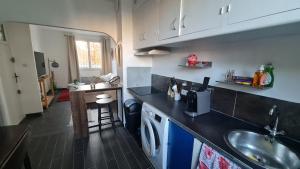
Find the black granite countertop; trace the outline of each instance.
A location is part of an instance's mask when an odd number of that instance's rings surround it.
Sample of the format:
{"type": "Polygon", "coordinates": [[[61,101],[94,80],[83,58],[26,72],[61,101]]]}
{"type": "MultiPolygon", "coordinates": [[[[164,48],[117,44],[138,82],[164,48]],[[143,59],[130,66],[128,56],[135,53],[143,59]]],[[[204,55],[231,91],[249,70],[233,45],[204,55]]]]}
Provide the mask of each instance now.
{"type": "MultiPolygon", "coordinates": [[[[183,101],[174,101],[174,99],[169,97],[164,93],[158,93],[146,95],[138,95],[134,88],[127,88],[135,97],[143,102],[146,102],[152,105],[164,113],[169,117],[171,121],[178,125],[190,133],[195,137],[201,141],[209,145],[229,159],[237,163],[243,168],[255,168],[259,169],[260,167],[241,156],[231,149],[226,143],[224,137],[231,131],[237,129],[247,130],[252,131],[263,134],[267,134],[265,130],[258,127],[254,125],[226,115],[218,112],[212,111],[208,113],[192,118],[183,113],[185,109],[186,105],[183,101]]],[[[300,144],[289,140],[280,140],[297,152],[299,152],[300,144]]]]}

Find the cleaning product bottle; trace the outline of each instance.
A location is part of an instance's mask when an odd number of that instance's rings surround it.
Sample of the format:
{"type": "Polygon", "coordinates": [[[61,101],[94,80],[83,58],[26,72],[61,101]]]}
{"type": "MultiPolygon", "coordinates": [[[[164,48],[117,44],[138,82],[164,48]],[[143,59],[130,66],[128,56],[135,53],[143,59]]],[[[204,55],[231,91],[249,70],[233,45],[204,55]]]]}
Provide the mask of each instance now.
{"type": "Polygon", "coordinates": [[[274,81],[274,71],[273,73],[274,68],[272,64],[267,64],[265,67],[265,72],[264,70],[265,74],[265,78],[264,87],[273,87],[274,81]]]}
{"type": "Polygon", "coordinates": [[[264,70],[264,65],[261,65],[259,69],[259,70],[256,71],[253,78],[252,86],[255,87],[261,87],[260,82],[261,82],[261,78],[263,74],[264,70]]]}

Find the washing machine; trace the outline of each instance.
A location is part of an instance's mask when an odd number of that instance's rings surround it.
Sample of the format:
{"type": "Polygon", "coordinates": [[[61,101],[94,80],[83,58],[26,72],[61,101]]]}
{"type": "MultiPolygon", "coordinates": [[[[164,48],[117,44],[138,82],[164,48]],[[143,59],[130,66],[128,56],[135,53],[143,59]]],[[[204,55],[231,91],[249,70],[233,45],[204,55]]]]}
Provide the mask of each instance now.
{"type": "Polygon", "coordinates": [[[151,105],[147,103],[143,103],[142,109],[141,120],[141,132],[142,148],[144,152],[153,165],[156,169],[166,169],[167,167],[168,134],[169,126],[169,120],[167,116],[156,108],[151,105]]]}

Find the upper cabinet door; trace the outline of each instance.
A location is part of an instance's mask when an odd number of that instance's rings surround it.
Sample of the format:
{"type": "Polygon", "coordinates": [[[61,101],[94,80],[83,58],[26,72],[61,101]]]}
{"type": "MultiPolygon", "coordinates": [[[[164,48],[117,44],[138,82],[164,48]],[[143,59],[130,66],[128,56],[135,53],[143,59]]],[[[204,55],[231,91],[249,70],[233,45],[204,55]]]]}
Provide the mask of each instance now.
{"type": "Polygon", "coordinates": [[[158,39],[158,13],[159,11],[157,5],[157,0],[144,0],[134,7],[133,12],[133,17],[134,43],[134,47],[135,49],[147,47],[148,44],[148,46],[155,43],[158,39]]]}
{"type": "Polygon", "coordinates": [[[221,27],[222,23],[222,16],[224,12],[225,14],[225,1],[223,0],[182,0],[182,7],[181,24],[180,22],[181,30],[181,35],[189,34],[192,33],[202,31],[219,27],[221,27]]]}
{"type": "Polygon", "coordinates": [[[144,35],[144,26],[143,21],[144,23],[144,17],[143,19],[144,14],[143,10],[140,5],[134,9],[133,10],[133,30],[134,44],[134,48],[139,48],[143,45],[144,35]]]}
{"type": "Polygon", "coordinates": [[[228,24],[233,24],[261,18],[280,13],[296,9],[299,9],[300,5],[300,0],[230,0],[230,3],[226,10],[229,14],[228,19],[228,24]]]}
{"type": "Polygon", "coordinates": [[[180,12],[181,0],[160,0],[159,11],[159,39],[161,40],[170,38],[175,37],[179,35],[179,28],[180,16],[180,12]]]}
{"type": "Polygon", "coordinates": [[[157,0],[148,0],[143,4],[144,18],[143,16],[144,25],[144,29],[145,35],[144,33],[145,46],[150,45],[158,41],[158,19],[159,15],[158,2],[157,0]]]}

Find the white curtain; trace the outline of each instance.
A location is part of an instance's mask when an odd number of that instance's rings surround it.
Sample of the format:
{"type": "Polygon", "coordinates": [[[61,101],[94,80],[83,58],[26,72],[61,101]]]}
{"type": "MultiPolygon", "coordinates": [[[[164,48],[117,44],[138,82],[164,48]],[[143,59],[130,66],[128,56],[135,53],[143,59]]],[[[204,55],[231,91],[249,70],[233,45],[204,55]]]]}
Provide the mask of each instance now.
{"type": "Polygon", "coordinates": [[[102,64],[102,74],[104,74],[104,75],[112,72],[112,64],[111,47],[111,43],[110,39],[103,38],[102,45],[103,45],[102,64]]]}
{"type": "Polygon", "coordinates": [[[122,62],[122,43],[120,42],[118,42],[115,48],[114,53],[115,58],[117,65],[117,66],[121,66],[122,62]]]}
{"type": "Polygon", "coordinates": [[[76,48],[75,37],[71,35],[66,35],[67,42],[68,54],[68,61],[69,79],[69,83],[71,83],[75,80],[80,80],[79,70],[78,61],[77,52],[76,48]]]}

